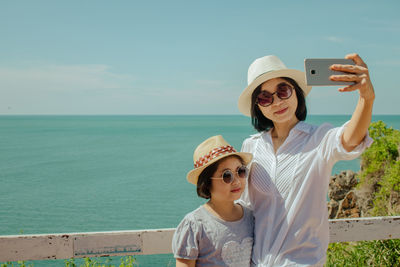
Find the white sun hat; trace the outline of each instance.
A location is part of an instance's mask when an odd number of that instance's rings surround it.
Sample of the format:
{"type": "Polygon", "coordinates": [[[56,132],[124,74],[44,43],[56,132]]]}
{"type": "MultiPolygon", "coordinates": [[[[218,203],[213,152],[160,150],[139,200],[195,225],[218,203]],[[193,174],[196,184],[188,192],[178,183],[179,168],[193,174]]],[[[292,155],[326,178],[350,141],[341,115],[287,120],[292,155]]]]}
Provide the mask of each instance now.
{"type": "Polygon", "coordinates": [[[242,93],[239,98],[238,105],[240,112],[247,116],[251,116],[251,100],[252,94],[257,87],[263,83],[271,79],[281,77],[287,77],[295,80],[300,87],[303,91],[305,96],[309,93],[312,87],[306,85],[305,73],[301,71],[293,69],[288,69],[280,59],[276,56],[272,55],[268,55],[257,59],[249,66],[248,73],[248,85],[242,93]]]}

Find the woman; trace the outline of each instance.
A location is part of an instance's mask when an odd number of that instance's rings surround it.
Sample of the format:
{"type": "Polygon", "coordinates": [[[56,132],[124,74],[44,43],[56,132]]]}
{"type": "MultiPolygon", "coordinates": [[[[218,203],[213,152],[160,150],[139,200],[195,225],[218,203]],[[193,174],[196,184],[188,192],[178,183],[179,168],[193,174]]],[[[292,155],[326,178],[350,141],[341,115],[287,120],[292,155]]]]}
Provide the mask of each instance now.
{"type": "Polygon", "coordinates": [[[239,98],[239,108],[242,113],[252,118],[252,124],[259,133],[252,136],[244,141],[241,151],[253,153],[254,156],[248,186],[241,199],[242,203],[249,205],[255,217],[255,235],[252,258],[253,266],[322,266],[325,261],[329,238],[328,220],[326,199],[329,181],[333,165],[340,160],[350,160],[359,156],[372,141],[367,132],[371,119],[372,109],[375,96],[366,65],[357,54],[350,54],[345,57],[354,61],[356,65],[331,65],[332,70],[346,72],[342,75],[334,75],[329,78],[335,81],[348,81],[354,83],[338,90],[341,92],[359,91],[359,99],[351,120],[340,127],[334,128],[328,124],[316,126],[305,123],[307,111],[305,104],[305,97],[312,89],[305,84],[305,76],[303,72],[289,69],[275,56],[267,56],[256,60],[249,66],[248,85],[239,98]]]}

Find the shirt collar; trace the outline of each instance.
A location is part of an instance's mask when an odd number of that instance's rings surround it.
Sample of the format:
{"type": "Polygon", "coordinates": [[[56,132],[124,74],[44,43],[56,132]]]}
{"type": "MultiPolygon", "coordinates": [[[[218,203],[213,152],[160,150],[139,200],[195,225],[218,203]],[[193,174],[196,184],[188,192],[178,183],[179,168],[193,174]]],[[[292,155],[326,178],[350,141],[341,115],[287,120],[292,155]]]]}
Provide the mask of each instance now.
{"type": "MultiPolygon", "coordinates": [[[[299,121],[291,130],[292,133],[292,131],[303,132],[307,134],[311,134],[313,132],[314,128],[314,126],[303,121],[299,121]]],[[[259,133],[251,136],[257,137],[268,134],[271,131],[269,130],[270,131],[259,133]]]]}
{"type": "Polygon", "coordinates": [[[313,125],[307,123],[303,121],[299,121],[292,130],[300,131],[305,133],[310,134],[313,132],[313,127],[314,129],[313,125]]]}
{"type": "MultiPolygon", "coordinates": [[[[315,126],[310,124],[303,121],[299,121],[293,128],[291,131],[295,130],[293,131],[303,132],[307,134],[311,134],[314,130],[315,126]]],[[[269,130],[270,131],[265,131],[251,135],[249,135],[253,138],[260,138],[260,137],[268,135],[268,133],[271,131],[269,130]]]]}

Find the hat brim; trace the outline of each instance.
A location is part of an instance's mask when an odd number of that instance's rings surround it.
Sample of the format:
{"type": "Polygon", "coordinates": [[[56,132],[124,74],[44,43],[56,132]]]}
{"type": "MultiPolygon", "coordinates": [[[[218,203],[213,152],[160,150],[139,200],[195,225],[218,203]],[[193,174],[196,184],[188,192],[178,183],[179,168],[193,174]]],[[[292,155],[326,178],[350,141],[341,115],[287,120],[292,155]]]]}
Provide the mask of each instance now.
{"type": "Polygon", "coordinates": [[[251,161],[253,157],[254,156],[250,153],[244,152],[233,152],[235,153],[230,153],[224,154],[207,162],[208,163],[198,168],[194,169],[189,172],[188,171],[187,178],[188,182],[193,183],[191,184],[197,185],[198,177],[205,168],[206,168],[215,162],[222,159],[227,157],[236,155],[240,157],[244,162],[245,165],[248,165],[251,161]]]}
{"type": "Polygon", "coordinates": [[[303,91],[306,97],[310,91],[312,87],[311,86],[307,86],[305,78],[305,73],[301,71],[292,69],[281,69],[283,70],[278,70],[265,73],[256,78],[251,84],[249,84],[239,97],[238,106],[240,112],[247,116],[251,117],[251,100],[252,94],[257,87],[261,84],[269,80],[274,78],[285,77],[291,78],[297,82],[300,87],[303,91]]]}

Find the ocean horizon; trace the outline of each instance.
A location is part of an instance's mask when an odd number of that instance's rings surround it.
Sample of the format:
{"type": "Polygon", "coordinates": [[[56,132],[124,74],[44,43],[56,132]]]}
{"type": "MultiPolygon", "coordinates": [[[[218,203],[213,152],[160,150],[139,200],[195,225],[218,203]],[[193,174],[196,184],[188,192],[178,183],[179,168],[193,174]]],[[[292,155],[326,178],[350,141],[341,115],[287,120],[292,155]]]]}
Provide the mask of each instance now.
{"type": "MultiPolygon", "coordinates": [[[[195,209],[206,201],[197,197],[195,187],[186,181],[186,173],[193,168],[193,151],[198,144],[210,136],[220,134],[239,151],[244,139],[255,132],[249,118],[239,115],[0,115],[0,199],[1,203],[0,216],[0,235],[88,232],[175,228],[185,214],[195,209]]],[[[174,260],[171,254],[163,255],[136,256],[140,266],[174,266],[174,260]]],[[[350,119],[350,115],[308,115],[306,122],[318,125],[327,122],[338,127],[350,119]]],[[[337,162],[332,171],[332,175],[345,170],[359,171],[361,161],[357,160],[337,162]]],[[[374,115],[372,121],[382,120],[389,127],[400,130],[400,115],[374,115]]],[[[37,266],[64,266],[64,260],[50,260],[48,261],[32,261],[37,266]]]]}

